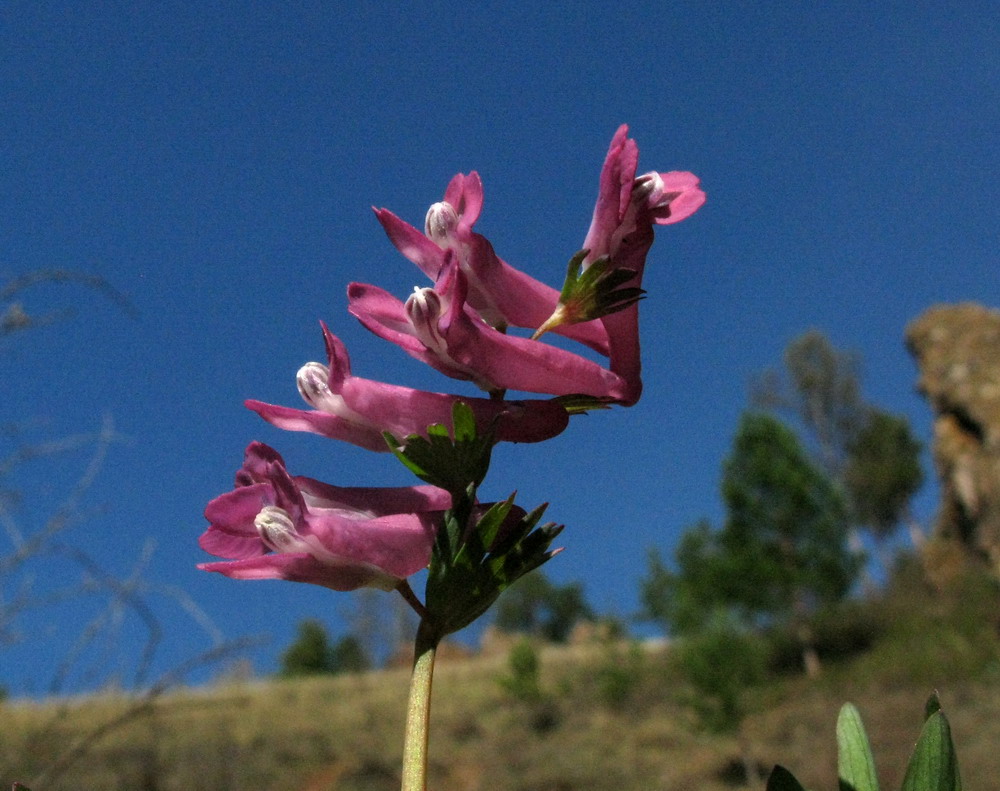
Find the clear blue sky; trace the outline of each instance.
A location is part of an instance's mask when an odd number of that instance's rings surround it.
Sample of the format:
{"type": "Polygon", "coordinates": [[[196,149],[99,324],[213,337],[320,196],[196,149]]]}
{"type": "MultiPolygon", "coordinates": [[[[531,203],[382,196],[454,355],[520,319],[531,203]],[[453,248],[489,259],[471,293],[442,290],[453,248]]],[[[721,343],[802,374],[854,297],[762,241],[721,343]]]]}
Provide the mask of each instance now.
{"type": "MultiPolygon", "coordinates": [[[[901,343],[905,324],[933,303],[972,300],[999,305],[997,248],[1000,235],[1000,21],[995,3],[659,3],[425,3],[408,7],[362,3],[10,2],[0,12],[0,279],[43,267],[99,274],[128,296],[140,313],[134,321],[101,296],[67,286],[40,287],[25,299],[29,311],[76,305],[76,320],[11,339],[0,348],[1,422],[40,420],[37,438],[96,428],[106,410],[129,441],[115,446],[87,501],[95,514],[67,534],[113,571],[126,574],[150,536],[158,543],[147,577],[187,591],[232,636],[267,631],[274,641],[253,655],[258,670],[268,672],[301,617],[322,617],[335,627],[347,601],[333,592],[290,583],[238,582],[197,571],[203,504],[229,487],[247,442],[259,438],[282,451],[293,471],[341,484],[405,485],[409,475],[390,458],[312,436],[274,430],[241,406],[245,397],[298,406],[294,375],[301,363],[323,357],[317,321],[324,318],[351,349],[356,374],[401,384],[470,393],[368,334],[345,310],[348,281],[369,281],[404,296],[423,276],[388,243],[369,208],[385,206],[417,225],[455,172],[479,170],[487,201],[478,227],[507,261],[556,286],[588,229],[601,163],[614,128],[626,121],[640,148],[640,170],[691,170],[700,176],[709,201],[691,220],[660,229],[647,266],[642,311],[646,392],[637,407],[575,419],[568,432],[544,445],[501,447],[486,487],[496,497],[517,489],[525,506],[548,499],[568,549],[547,567],[559,581],[580,580],[599,611],[630,615],[649,546],[670,553],[681,531],[702,516],[719,520],[718,477],[753,374],[777,362],[787,341],[812,326],[863,356],[867,397],[912,419],[920,436],[929,440],[930,411],[914,392],[915,370],[901,343]]],[[[64,607],[28,617],[26,643],[0,652],[0,681],[16,691],[42,688],[81,611],[64,607]]],[[[21,526],[35,528],[84,456],[24,468],[21,526]]],[[[158,610],[169,626],[158,668],[209,644],[178,607],[164,600],[158,610]]],[[[39,587],[79,574],[55,564],[35,569],[39,587]]],[[[934,498],[922,496],[919,516],[930,519],[934,498]]],[[[126,623],[124,648],[141,627],[126,623]]]]}

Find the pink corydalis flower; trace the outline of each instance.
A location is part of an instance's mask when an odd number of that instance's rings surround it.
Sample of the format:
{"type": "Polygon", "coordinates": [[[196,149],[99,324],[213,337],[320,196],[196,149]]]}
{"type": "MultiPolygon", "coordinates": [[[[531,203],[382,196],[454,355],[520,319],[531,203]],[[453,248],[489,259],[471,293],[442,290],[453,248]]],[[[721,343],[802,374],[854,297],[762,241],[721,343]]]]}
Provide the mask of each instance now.
{"type": "MultiPolygon", "coordinates": [[[[674,171],[663,173],[653,171],[637,177],[638,148],[634,140],[628,137],[628,126],[623,124],[614,135],[600,176],[599,191],[590,228],[584,242],[585,255],[583,269],[603,258],[608,258],[610,268],[634,272],[632,278],[622,284],[622,288],[640,288],[647,255],[654,239],[653,226],[676,223],[690,216],[704,204],[706,195],[700,188],[698,178],[689,172],[674,171]]],[[[634,303],[621,310],[604,316],[600,320],[608,333],[610,369],[623,377],[627,384],[621,403],[626,406],[636,403],[641,393],[641,367],[638,328],[638,305],[634,303]]]]}
{"type": "MultiPolygon", "coordinates": [[[[507,264],[498,256],[487,239],[472,230],[483,206],[483,186],[477,172],[457,174],[448,185],[443,201],[433,204],[426,213],[424,233],[385,209],[374,210],[390,240],[404,256],[414,263],[434,282],[440,278],[449,250],[453,255],[466,279],[468,292],[467,303],[487,323],[500,330],[510,326],[536,330],[556,308],[561,292],[507,264]]],[[[605,355],[609,353],[606,332],[599,321],[558,327],[554,331],[578,341],[605,355]]]]}
{"type": "Polygon", "coordinates": [[[382,433],[387,431],[400,438],[415,434],[425,435],[429,424],[451,424],[453,404],[460,399],[471,408],[480,431],[494,430],[497,441],[536,442],[547,440],[561,433],[568,424],[568,412],[557,401],[548,400],[507,401],[459,396],[423,391],[352,376],[349,356],[343,343],[321,322],[327,356],[327,365],[312,361],[301,368],[297,377],[300,394],[312,409],[306,410],[274,405],[248,399],[246,405],[271,424],[286,430],[310,432],[351,443],[370,450],[384,452],[389,450],[382,433]]]}
{"type": "Polygon", "coordinates": [[[204,513],[211,525],[199,540],[201,548],[228,561],[199,564],[198,568],[238,579],[279,579],[316,584],[343,592],[365,586],[389,590],[427,565],[442,511],[451,506],[449,493],[432,486],[399,487],[386,489],[337,487],[307,478],[289,476],[282,457],[268,446],[254,442],[247,448],[243,465],[236,476],[236,489],[210,501],[204,513]]]}
{"type": "MultiPolygon", "coordinates": [[[[456,175],[447,187],[443,201],[433,204],[427,214],[423,233],[384,208],[375,211],[393,245],[436,283],[440,278],[450,251],[467,281],[467,304],[487,323],[501,331],[508,325],[536,330],[535,338],[550,331],[570,337],[609,357],[611,370],[625,380],[617,400],[624,405],[634,404],[642,391],[636,304],[605,315],[594,313],[592,304],[564,303],[559,292],[509,265],[497,256],[489,242],[472,230],[483,206],[483,187],[477,172],[456,175]]],[[[687,171],[651,172],[636,177],[638,146],[628,135],[628,125],[621,125],[613,137],[603,168],[592,222],[584,243],[583,270],[604,258],[609,269],[635,273],[617,286],[625,292],[640,293],[645,260],[653,240],[653,226],[676,223],[692,215],[706,200],[697,177],[687,171]]],[[[475,372],[461,376],[456,365],[447,374],[476,381],[475,372]]],[[[392,340],[407,348],[400,334],[392,340]]],[[[449,367],[447,361],[439,360],[440,366],[449,367]]]]}
{"type": "Polygon", "coordinates": [[[561,396],[581,394],[597,398],[618,399],[625,385],[619,376],[582,356],[544,343],[500,332],[482,320],[478,314],[466,307],[467,281],[453,254],[449,251],[434,288],[416,289],[405,304],[384,290],[370,285],[353,283],[348,288],[349,310],[373,333],[400,346],[409,354],[451,377],[472,381],[488,392],[501,392],[507,389],[561,396]]]}

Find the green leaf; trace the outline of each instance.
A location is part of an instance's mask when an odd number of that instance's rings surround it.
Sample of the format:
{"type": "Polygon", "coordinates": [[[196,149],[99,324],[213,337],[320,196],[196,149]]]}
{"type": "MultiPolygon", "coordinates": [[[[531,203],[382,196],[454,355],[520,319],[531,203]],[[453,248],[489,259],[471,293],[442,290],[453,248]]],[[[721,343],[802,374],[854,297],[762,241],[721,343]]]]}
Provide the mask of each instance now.
{"type": "Polygon", "coordinates": [[[803,787],[789,771],[780,765],[776,765],[773,769],[768,779],[766,787],[766,791],[806,791],[803,787]]]}
{"type": "Polygon", "coordinates": [[[645,293],[640,287],[626,285],[635,281],[638,274],[636,270],[615,266],[608,256],[601,256],[583,270],[583,263],[590,251],[581,249],[570,260],[558,303],[552,315],[542,323],[531,337],[536,339],[559,326],[593,320],[624,309],[644,298],[645,293]]]}
{"type": "Polygon", "coordinates": [[[480,518],[474,530],[470,532],[470,541],[473,535],[482,553],[486,552],[494,543],[500,530],[508,516],[514,503],[514,493],[507,500],[494,503],[480,518]]]}
{"type": "Polygon", "coordinates": [[[392,453],[421,480],[445,489],[454,495],[464,492],[470,484],[478,486],[485,476],[489,466],[494,439],[491,430],[479,435],[471,408],[463,402],[457,400],[453,406],[453,425],[451,430],[442,424],[428,425],[426,438],[414,433],[401,441],[387,431],[383,435],[392,453]]]}
{"type": "Polygon", "coordinates": [[[840,783],[840,791],[878,791],[878,777],[875,773],[875,760],[872,756],[872,749],[857,709],[849,703],[845,703],[837,719],[837,773],[840,783]]]}
{"type": "MultiPolygon", "coordinates": [[[[951,738],[949,725],[942,711],[938,710],[932,712],[925,722],[907,769],[901,791],[961,791],[961,785],[956,754],[951,738]]],[[[934,706],[929,702],[928,711],[934,706]]]]}
{"type": "Polygon", "coordinates": [[[870,745],[859,713],[855,707],[848,703],[842,707],[838,717],[836,732],[838,748],[838,770],[840,791],[878,791],[879,787],[870,745]]]}

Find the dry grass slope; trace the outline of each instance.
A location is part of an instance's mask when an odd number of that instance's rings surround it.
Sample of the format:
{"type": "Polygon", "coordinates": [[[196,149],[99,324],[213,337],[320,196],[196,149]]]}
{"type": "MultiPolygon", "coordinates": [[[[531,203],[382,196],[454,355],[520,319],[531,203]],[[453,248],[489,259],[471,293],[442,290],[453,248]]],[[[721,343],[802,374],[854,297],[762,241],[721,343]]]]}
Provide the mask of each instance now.
{"type": "MultiPolygon", "coordinates": [[[[440,666],[435,686],[431,787],[438,791],[648,791],[659,789],[725,791],[734,787],[725,770],[740,754],[735,740],[701,733],[685,701],[686,690],[662,650],[641,656],[631,686],[609,695],[601,684],[607,669],[626,663],[627,647],[608,644],[566,648],[547,647],[541,653],[543,699],[529,702],[513,700],[497,681],[506,670],[503,656],[440,666]]],[[[397,788],[407,672],[391,670],[344,677],[237,684],[173,694],[159,701],[153,711],[103,740],[58,781],[32,791],[299,791],[389,791],[397,788]]],[[[916,736],[929,679],[907,684],[890,673],[881,680],[869,656],[867,665],[839,666],[814,684],[795,677],[773,683],[755,693],[759,712],[747,720],[745,732],[756,760],[766,766],[779,762],[791,768],[807,788],[835,789],[834,723],[842,701],[855,701],[867,723],[885,788],[899,788],[905,763],[916,736]]],[[[0,787],[32,778],[81,733],[114,715],[129,703],[109,696],[84,701],[5,706],[0,737],[0,787]]],[[[949,679],[946,671],[935,679],[953,726],[967,789],[992,789],[1000,767],[1000,695],[991,675],[949,679]]]]}

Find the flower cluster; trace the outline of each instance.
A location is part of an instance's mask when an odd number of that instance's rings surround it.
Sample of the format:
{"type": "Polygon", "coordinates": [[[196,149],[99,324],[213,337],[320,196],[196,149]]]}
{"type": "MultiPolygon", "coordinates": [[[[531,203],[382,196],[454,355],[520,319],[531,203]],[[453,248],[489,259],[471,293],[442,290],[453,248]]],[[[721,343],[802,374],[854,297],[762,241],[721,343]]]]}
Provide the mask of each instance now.
{"type": "MultiPolygon", "coordinates": [[[[649,173],[636,177],[638,150],[623,124],[613,138],[601,175],[596,208],[582,249],[572,260],[561,292],[504,263],[487,239],[473,230],[483,205],[483,186],[476,172],[454,176],[442,200],[429,208],[422,232],[384,208],[375,213],[392,244],[430,278],[434,285],[417,289],[404,302],[374,285],[353,283],[348,287],[349,311],[370,331],[451,378],[470,381],[485,392],[480,398],[422,391],[353,376],[346,346],[323,323],[326,363],[310,362],[299,370],[296,383],[308,410],[250,401],[246,405],[278,428],[319,434],[375,451],[394,450],[407,463],[406,444],[434,441],[429,428],[457,423],[456,402],[465,405],[469,443],[479,434],[493,441],[540,442],[563,432],[572,413],[602,404],[635,404],[641,391],[637,306],[646,256],[653,239],[653,226],[677,222],[691,215],[705,202],[696,177],[687,172],[649,173]],[[540,340],[547,331],[563,335],[607,358],[607,365],[540,340]],[[540,394],[548,398],[508,399],[507,391],[540,394]],[[533,330],[532,338],[506,333],[509,326],[533,330]]],[[[368,585],[391,590],[429,563],[436,538],[454,518],[462,488],[424,486],[388,489],[343,488],[288,474],[278,452],[253,442],[236,477],[236,488],[212,501],[205,510],[210,526],[200,539],[201,548],[227,561],[200,564],[203,569],[242,579],[275,578],[314,583],[342,591],[368,585]]],[[[508,503],[464,509],[465,519],[488,519],[497,536],[527,536],[541,512],[528,516],[508,503]],[[500,527],[514,519],[521,528],[500,527]]],[[[514,539],[495,538],[494,544],[513,545],[514,539]]]]}

